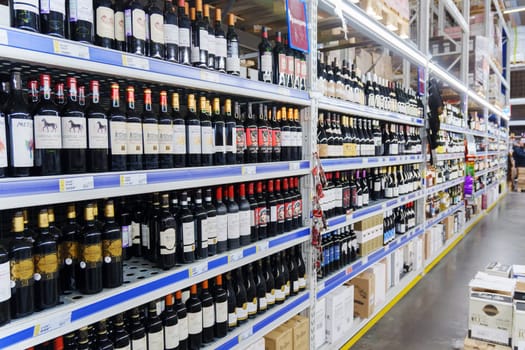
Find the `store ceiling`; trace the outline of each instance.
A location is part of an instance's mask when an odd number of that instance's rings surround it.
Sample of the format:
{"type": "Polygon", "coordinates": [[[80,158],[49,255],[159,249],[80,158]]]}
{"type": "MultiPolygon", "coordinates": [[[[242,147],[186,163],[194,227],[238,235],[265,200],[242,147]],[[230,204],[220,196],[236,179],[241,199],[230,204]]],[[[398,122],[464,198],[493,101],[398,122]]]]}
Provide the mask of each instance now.
{"type": "MultiPolygon", "coordinates": [[[[525,25],[525,11],[520,12],[508,14],[507,15],[508,17],[512,26],[516,26],[525,25]]],[[[504,2],[506,10],[507,9],[525,6],[525,0],[509,0],[511,1],[506,1],[504,2]]]]}

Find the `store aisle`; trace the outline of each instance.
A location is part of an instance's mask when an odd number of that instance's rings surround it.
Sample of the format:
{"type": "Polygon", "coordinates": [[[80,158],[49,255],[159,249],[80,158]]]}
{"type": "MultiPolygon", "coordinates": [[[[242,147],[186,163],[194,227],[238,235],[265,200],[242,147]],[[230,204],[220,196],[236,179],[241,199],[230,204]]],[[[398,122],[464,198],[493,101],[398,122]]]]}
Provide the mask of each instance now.
{"type": "Polygon", "coordinates": [[[509,193],[486,217],[481,220],[451,252],[400,301],[351,349],[360,350],[442,350],[453,349],[456,342],[462,343],[467,331],[468,323],[468,283],[479,269],[483,269],[488,262],[496,260],[508,264],[525,263],[523,256],[525,249],[525,194],[517,193],[509,193]]]}

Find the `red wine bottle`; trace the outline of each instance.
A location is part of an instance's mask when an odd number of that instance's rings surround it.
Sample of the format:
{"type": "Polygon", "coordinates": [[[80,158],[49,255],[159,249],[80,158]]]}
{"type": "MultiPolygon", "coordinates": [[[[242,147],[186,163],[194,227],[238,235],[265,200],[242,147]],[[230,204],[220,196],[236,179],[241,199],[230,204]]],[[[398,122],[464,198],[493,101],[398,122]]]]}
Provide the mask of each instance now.
{"type": "Polygon", "coordinates": [[[95,8],[95,15],[94,13],[95,21],[95,44],[102,47],[107,48],[113,48],[114,44],[116,21],[114,8],[111,0],[95,0],[94,4],[95,8]]]}
{"type": "Polygon", "coordinates": [[[195,259],[195,229],[194,218],[192,213],[188,206],[188,199],[187,192],[183,191],[180,198],[181,209],[177,218],[177,232],[178,236],[177,240],[179,260],[180,263],[192,263],[195,259]]]}
{"type": "Polygon", "coordinates": [[[111,171],[125,171],[127,168],[127,162],[126,158],[127,156],[128,142],[127,123],[125,114],[120,107],[120,98],[119,85],[116,83],[111,83],[111,106],[108,112],[109,120],[109,145],[110,149],[109,156],[109,167],[111,171]]]}
{"type": "Polygon", "coordinates": [[[159,167],[163,169],[174,168],[173,158],[174,154],[173,150],[174,142],[174,138],[173,117],[168,108],[167,91],[163,90],[160,92],[159,123],[158,127],[159,137],[159,167]]]}
{"type": "Polygon", "coordinates": [[[179,327],[179,334],[178,332],[179,340],[179,350],[188,349],[188,326],[187,309],[185,305],[182,301],[182,291],[177,291],[175,295],[176,300],[175,307],[176,312],[177,310],[177,315],[179,327]]]}
{"type": "Polygon", "coordinates": [[[212,203],[212,189],[206,189],[205,194],[205,199],[204,208],[206,211],[207,217],[206,221],[206,225],[205,225],[208,237],[208,256],[214,256],[217,252],[217,213],[216,209],[212,203]]]}
{"type": "Polygon", "coordinates": [[[191,65],[191,22],[189,16],[189,5],[183,0],[178,0],[178,5],[179,37],[179,51],[178,62],[185,65],[191,65]]]}
{"type": "Polygon", "coordinates": [[[148,27],[146,30],[146,45],[148,53],[148,56],[159,59],[165,59],[165,44],[164,21],[164,13],[163,9],[164,7],[159,4],[160,0],[150,0],[149,4],[146,10],[146,15],[148,27]]]}
{"type": "Polygon", "coordinates": [[[161,211],[159,221],[159,234],[158,247],[159,251],[158,256],[158,262],[160,267],[164,269],[169,269],[175,266],[176,262],[176,231],[177,223],[169,208],[170,206],[168,194],[162,194],[161,211]]]}
{"type": "Polygon", "coordinates": [[[68,6],[69,32],[69,38],[72,40],[90,44],[94,43],[94,20],[93,1],[89,0],[69,0],[68,6]]]}
{"type": "Polygon", "coordinates": [[[236,156],[237,152],[236,145],[236,129],[237,123],[232,113],[231,99],[226,99],[224,107],[225,121],[225,146],[226,160],[226,164],[236,164],[236,156]]]}
{"type": "MultiPolygon", "coordinates": [[[[115,350],[122,350],[129,349],[131,344],[130,336],[125,327],[123,314],[117,314],[113,319],[111,336],[114,347],[115,350]]],[[[67,348],[63,349],[67,350],[67,348]]]]}
{"type": "Polygon", "coordinates": [[[165,296],[165,308],[162,317],[163,324],[164,342],[165,350],[179,350],[179,326],[177,312],[174,306],[174,297],[171,293],[165,296]]]}
{"type": "Polygon", "coordinates": [[[268,237],[268,229],[269,215],[268,211],[269,211],[265,196],[263,192],[263,185],[260,180],[257,184],[257,197],[258,207],[256,217],[258,228],[258,239],[264,239],[268,237]]]}
{"type": "Polygon", "coordinates": [[[250,242],[254,242],[258,241],[258,224],[257,220],[258,204],[254,194],[254,183],[250,182],[248,186],[248,199],[250,207],[250,242]]]}
{"type": "Polygon", "coordinates": [[[234,191],[234,185],[228,185],[228,197],[227,208],[228,212],[227,217],[227,229],[228,249],[232,250],[240,247],[240,220],[239,207],[235,200],[234,191]]]}
{"type": "Polygon", "coordinates": [[[225,252],[228,248],[228,238],[227,234],[228,230],[228,209],[226,205],[223,201],[223,190],[220,185],[216,190],[216,201],[215,203],[217,215],[216,217],[217,231],[217,253],[221,253],[225,252]]]}
{"type": "Polygon", "coordinates": [[[213,296],[213,300],[215,304],[215,319],[214,334],[216,338],[221,338],[227,335],[228,329],[228,295],[226,291],[223,286],[222,275],[217,275],[215,282],[215,286],[213,296]]]}
{"type": "Polygon", "coordinates": [[[146,324],[146,328],[147,342],[148,349],[164,349],[164,328],[162,322],[157,313],[157,307],[156,302],[150,302],[148,306],[148,319],[146,324]]]}
{"type": "Polygon", "coordinates": [[[85,114],[87,118],[87,136],[88,140],[87,161],[87,170],[90,172],[103,172],[108,171],[108,118],[104,110],[100,105],[100,101],[99,80],[93,80],[90,82],[91,92],[91,103],[85,114]]]}
{"type": "Polygon", "coordinates": [[[235,311],[237,318],[237,323],[240,325],[244,324],[248,318],[248,303],[247,294],[244,282],[244,280],[241,268],[237,268],[235,272],[235,285],[234,283],[235,292],[236,306],[235,311]]]}
{"type": "Polygon", "coordinates": [[[115,50],[122,51],[126,51],[126,29],[125,22],[126,20],[124,12],[125,11],[124,7],[125,5],[124,1],[118,1],[114,3],[114,42],[113,46],[115,50]]]}
{"type": "Polygon", "coordinates": [[[135,90],[133,86],[128,86],[126,90],[127,100],[126,118],[127,124],[127,135],[128,133],[127,142],[127,170],[143,170],[143,130],[142,119],[135,109],[135,90]]]}
{"type": "Polygon", "coordinates": [[[228,16],[228,29],[226,37],[227,41],[226,73],[238,76],[240,75],[240,64],[239,45],[239,41],[237,33],[235,31],[235,15],[231,13],[228,16]]]}
{"type": "Polygon", "coordinates": [[[269,207],[270,213],[270,219],[268,225],[268,236],[271,237],[277,235],[278,212],[278,208],[279,203],[278,199],[274,196],[274,181],[269,179],[267,186],[267,202],[269,207]]]}
{"type": "Polygon", "coordinates": [[[215,69],[215,53],[216,47],[215,34],[215,30],[212,24],[210,13],[210,5],[206,4],[204,6],[204,22],[207,28],[208,34],[207,41],[208,47],[208,51],[207,68],[213,70],[215,69]]]}
{"type": "Polygon", "coordinates": [[[215,26],[214,30],[215,34],[215,56],[214,69],[222,73],[226,73],[227,47],[227,40],[221,24],[222,18],[222,12],[220,8],[215,8],[215,26]]]}
{"type": "Polygon", "coordinates": [[[194,94],[188,94],[188,111],[186,117],[186,129],[187,151],[186,149],[187,157],[187,165],[191,167],[200,166],[202,162],[201,159],[202,147],[201,122],[199,117],[196,112],[196,103],[194,94]]]}
{"type": "Polygon", "coordinates": [[[130,336],[131,344],[131,349],[147,349],[147,344],[146,331],[141,319],[140,313],[140,309],[137,307],[131,310],[131,315],[128,322],[128,331],[130,336]]]}
{"type": "Polygon", "coordinates": [[[284,202],[284,211],[285,217],[284,228],[284,232],[288,232],[292,230],[293,228],[293,196],[289,191],[289,183],[287,178],[286,177],[283,181],[283,190],[281,194],[282,194],[284,202]]]}
{"type": "Polygon", "coordinates": [[[202,283],[202,287],[201,291],[200,298],[202,305],[202,339],[203,343],[209,343],[213,341],[214,337],[215,313],[214,305],[214,301],[212,296],[208,288],[208,280],[204,280],[202,283]]]}
{"type": "Polygon", "coordinates": [[[144,56],[146,53],[146,35],[147,31],[146,24],[146,14],[142,2],[138,0],[130,0],[125,4],[124,17],[124,23],[126,42],[126,51],[135,54],[144,56]]]}
{"type": "Polygon", "coordinates": [[[257,292],[254,278],[253,273],[253,268],[252,264],[247,264],[249,265],[244,266],[244,273],[243,273],[245,285],[247,300],[247,304],[248,318],[255,318],[258,312],[258,303],[257,292]]]}
{"type": "Polygon", "coordinates": [[[285,207],[284,200],[281,194],[281,180],[276,178],[275,183],[275,196],[277,203],[276,207],[277,221],[275,236],[284,233],[285,217],[285,207]]]}
{"type": "Polygon", "coordinates": [[[10,2],[11,8],[11,25],[12,27],[30,31],[33,32],[40,32],[40,20],[39,1],[34,1],[29,3],[24,0],[15,0],[10,2]]]}
{"type": "Polygon", "coordinates": [[[144,169],[159,169],[159,122],[157,114],[153,111],[152,100],[152,94],[151,89],[147,88],[144,91],[144,104],[142,116],[142,129],[144,153],[143,159],[144,163],[144,169]]]}
{"type": "Polygon", "coordinates": [[[59,0],[55,1],[40,1],[40,7],[41,33],[56,37],[63,38],[66,36],[66,7],[65,0],[59,0]]]}
{"type": "Polygon", "coordinates": [[[186,301],[186,305],[188,321],[188,344],[190,349],[199,349],[202,345],[203,319],[203,315],[202,304],[197,294],[197,285],[192,285],[190,289],[190,298],[186,301]]]}
{"type": "Polygon", "coordinates": [[[89,204],[85,207],[84,218],[85,225],[78,240],[79,244],[79,257],[76,272],[77,287],[80,292],[86,294],[92,294],[100,292],[103,288],[102,267],[103,263],[102,254],[102,242],[101,238],[102,234],[96,224],[93,209],[93,204],[89,204]]]}
{"type": "Polygon", "coordinates": [[[122,258],[125,260],[130,260],[131,256],[132,227],[132,218],[129,206],[127,205],[125,197],[123,197],[119,200],[118,209],[119,214],[117,222],[120,228],[122,240],[122,258]]]}
{"type": "Polygon", "coordinates": [[[106,202],[104,213],[105,215],[105,223],[102,232],[102,251],[103,261],[104,261],[102,270],[103,276],[103,286],[106,288],[114,288],[123,284],[123,270],[122,247],[122,234],[119,225],[115,222],[114,205],[112,200],[106,202]]]}
{"type": "Polygon", "coordinates": [[[195,193],[195,201],[193,209],[193,215],[195,224],[196,244],[196,250],[195,254],[197,259],[204,259],[208,257],[208,233],[206,221],[207,221],[207,212],[204,208],[202,204],[202,192],[199,188],[195,193]]]}
{"type": "Polygon", "coordinates": [[[251,241],[251,221],[252,213],[249,202],[246,198],[246,184],[239,184],[239,198],[238,202],[239,208],[239,219],[240,241],[240,246],[248,245],[251,241]]]}
{"type": "Polygon", "coordinates": [[[262,266],[263,259],[257,261],[254,269],[255,277],[254,282],[255,280],[255,284],[257,299],[257,309],[259,314],[264,313],[268,307],[267,300],[266,296],[267,288],[265,280],[263,273],[263,264],[262,266]]]}
{"type": "Polygon", "coordinates": [[[258,65],[259,71],[259,81],[267,82],[272,84],[273,78],[273,60],[272,49],[271,45],[268,40],[268,33],[266,27],[262,27],[262,37],[261,42],[259,45],[259,61],[258,65]]]}
{"type": "Polygon", "coordinates": [[[256,163],[258,159],[259,146],[258,141],[258,129],[257,122],[253,113],[252,107],[252,103],[248,103],[247,108],[247,117],[245,123],[246,145],[245,159],[246,163],[256,163]]]}
{"type": "Polygon", "coordinates": [[[178,62],[179,56],[179,20],[177,12],[177,8],[174,4],[172,0],[166,0],[164,8],[164,32],[165,54],[165,60],[172,62],[178,62]]]}
{"type": "Polygon", "coordinates": [[[76,78],[68,76],[67,80],[68,96],[68,100],[62,112],[62,168],[64,173],[82,173],[86,172],[87,126],[86,117],[84,111],[84,106],[80,105],[79,91],[76,78]]]}
{"type": "Polygon", "coordinates": [[[214,142],[214,146],[215,152],[213,165],[222,165],[226,164],[225,151],[225,122],[224,117],[221,113],[220,106],[220,98],[214,98],[213,103],[213,122],[214,142]]]}
{"type": "Polygon", "coordinates": [[[234,330],[238,325],[237,315],[236,311],[237,305],[235,289],[234,289],[232,281],[231,271],[226,273],[226,289],[227,295],[228,317],[228,330],[234,330]]]}
{"type": "Polygon", "coordinates": [[[275,304],[276,291],[275,290],[275,282],[272,270],[271,262],[270,257],[265,258],[263,273],[264,278],[266,287],[266,300],[268,307],[268,309],[272,308],[275,304]]]}
{"type": "Polygon", "coordinates": [[[211,166],[215,163],[213,161],[215,153],[214,146],[214,133],[211,118],[210,120],[210,115],[208,112],[209,103],[205,97],[201,95],[200,100],[200,105],[201,141],[201,166],[211,166]]]}
{"type": "Polygon", "coordinates": [[[186,158],[187,147],[186,128],[186,119],[184,119],[180,113],[179,94],[175,92],[176,93],[172,93],[172,100],[171,98],[172,105],[173,127],[173,164],[175,168],[185,167],[187,159],[186,158]]]}
{"type": "Polygon", "coordinates": [[[74,204],[67,207],[67,219],[66,223],[62,228],[62,237],[59,243],[60,256],[63,261],[63,268],[60,274],[61,288],[64,291],[73,291],[76,287],[75,267],[78,262],[78,246],[77,239],[81,232],[81,228],[76,219],[76,210],[74,204]]]}
{"type": "Polygon", "coordinates": [[[203,16],[203,9],[202,0],[196,0],[195,4],[195,8],[191,8],[191,12],[192,28],[191,33],[192,37],[191,56],[192,65],[196,67],[207,68],[208,56],[208,29],[203,16]]]}

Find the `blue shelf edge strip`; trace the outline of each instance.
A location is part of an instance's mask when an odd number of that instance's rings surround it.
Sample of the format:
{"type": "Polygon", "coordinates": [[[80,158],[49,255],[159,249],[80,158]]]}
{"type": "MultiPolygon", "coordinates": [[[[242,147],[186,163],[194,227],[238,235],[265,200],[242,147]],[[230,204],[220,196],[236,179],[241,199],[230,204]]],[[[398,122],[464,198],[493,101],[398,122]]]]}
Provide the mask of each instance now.
{"type": "MultiPolygon", "coordinates": [[[[168,183],[180,181],[199,180],[209,178],[226,178],[243,175],[243,167],[255,166],[255,174],[267,174],[278,172],[290,171],[290,166],[291,162],[275,162],[277,163],[250,164],[227,166],[219,166],[196,168],[177,168],[166,170],[142,171],[105,174],[89,173],[83,174],[79,176],[71,176],[65,175],[61,177],[55,176],[49,178],[43,177],[30,178],[20,181],[20,179],[7,179],[0,182],[0,198],[29,195],[35,195],[60,193],[60,179],[78,178],[89,176],[93,177],[94,185],[92,190],[96,190],[114,188],[120,188],[120,175],[141,174],[146,174],[147,178],[147,184],[151,184],[168,183]]],[[[298,170],[305,170],[309,169],[310,165],[309,161],[298,161],[298,170]]]]}
{"type": "MultiPolygon", "coordinates": [[[[391,156],[365,157],[346,158],[326,159],[322,159],[321,162],[323,167],[340,166],[347,166],[363,164],[366,162],[370,163],[389,162],[394,163],[412,161],[417,162],[422,161],[423,157],[419,155],[403,155],[399,156],[391,156]]],[[[375,163],[373,166],[377,166],[375,163]]]]}
{"type": "MultiPolygon", "coordinates": [[[[293,309],[297,307],[303,303],[308,301],[309,297],[309,292],[303,295],[288,303],[282,308],[278,311],[271,314],[262,320],[254,324],[252,328],[252,334],[257,332],[287,313],[293,309]]],[[[215,349],[217,350],[226,350],[230,349],[239,344],[239,336],[236,336],[220,346],[215,349]]]]}
{"type": "Polygon", "coordinates": [[[363,264],[362,259],[350,266],[352,269],[351,273],[347,274],[346,271],[342,271],[331,277],[325,282],[325,287],[321,290],[317,292],[317,299],[319,299],[347,281],[349,280],[397,249],[409,241],[424,233],[424,229],[420,226],[410,235],[406,235],[397,241],[367,256],[367,262],[363,264]]]}
{"type": "MultiPolygon", "coordinates": [[[[70,322],[74,322],[86,317],[114,306],[122,302],[139,297],[150,292],[190,278],[190,267],[179,271],[174,271],[174,273],[159,279],[120,293],[110,296],[95,303],[84,306],[72,311],[71,314],[70,322]]],[[[0,349],[10,346],[33,337],[35,326],[34,325],[4,337],[0,339],[0,349]]],[[[269,248],[277,246],[297,239],[302,237],[309,236],[310,232],[310,228],[306,227],[290,234],[277,237],[269,241],[269,248]]],[[[219,257],[207,262],[209,271],[228,264],[228,255],[219,257]]],[[[256,254],[257,250],[257,246],[252,246],[243,249],[243,258],[256,254]]]]}

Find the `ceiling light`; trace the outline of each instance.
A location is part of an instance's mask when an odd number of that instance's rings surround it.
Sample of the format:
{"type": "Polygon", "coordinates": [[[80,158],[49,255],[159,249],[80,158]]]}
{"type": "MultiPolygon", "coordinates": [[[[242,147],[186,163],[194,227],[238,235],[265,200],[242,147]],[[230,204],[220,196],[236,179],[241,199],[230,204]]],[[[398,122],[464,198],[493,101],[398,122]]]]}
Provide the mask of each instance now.
{"type": "Polygon", "coordinates": [[[503,11],[505,13],[503,14],[508,14],[512,13],[521,12],[525,11],[525,6],[521,6],[519,7],[509,8],[503,11]]]}

